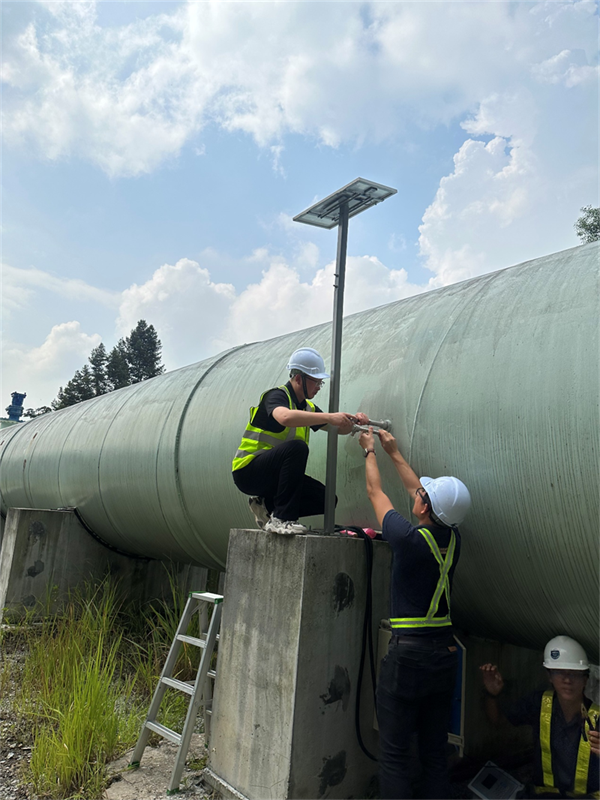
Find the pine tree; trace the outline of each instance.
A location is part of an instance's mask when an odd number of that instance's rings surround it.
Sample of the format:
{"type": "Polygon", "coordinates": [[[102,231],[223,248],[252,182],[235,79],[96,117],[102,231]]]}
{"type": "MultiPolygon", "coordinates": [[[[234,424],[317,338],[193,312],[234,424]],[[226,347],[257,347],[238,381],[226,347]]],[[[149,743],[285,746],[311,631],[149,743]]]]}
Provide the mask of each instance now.
{"type": "Polygon", "coordinates": [[[161,374],[166,370],[160,362],[162,346],[155,329],[153,325],[148,325],[145,320],[140,320],[126,341],[127,355],[132,383],[136,383],[161,374]]]}
{"type": "Polygon", "coordinates": [[[72,378],[66,385],[64,389],[60,386],[57,398],[52,403],[53,410],[59,410],[94,397],[94,383],[91,370],[88,365],[84,365],[81,370],[77,370],[72,378]]]}
{"type": "Polygon", "coordinates": [[[127,355],[127,347],[125,340],[121,339],[113,348],[107,358],[106,373],[109,391],[121,388],[132,383],[127,355]]]}
{"type": "Polygon", "coordinates": [[[126,339],[120,339],[108,355],[105,347],[102,343],[92,350],[88,360],[89,364],[76,371],[73,377],[64,387],[60,387],[57,397],[52,403],[52,409],[58,410],[91,398],[162,374],[166,368],[160,363],[162,346],[154,327],[147,324],[145,320],[141,320],[126,339]]]}
{"type": "Polygon", "coordinates": [[[110,388],[107,376],[107,364],[108,358],[104,344],[102,343],[93,349],[88,359],[91,366],[91,371],[94,388],[94,396],[105,394],[110,388]]]}

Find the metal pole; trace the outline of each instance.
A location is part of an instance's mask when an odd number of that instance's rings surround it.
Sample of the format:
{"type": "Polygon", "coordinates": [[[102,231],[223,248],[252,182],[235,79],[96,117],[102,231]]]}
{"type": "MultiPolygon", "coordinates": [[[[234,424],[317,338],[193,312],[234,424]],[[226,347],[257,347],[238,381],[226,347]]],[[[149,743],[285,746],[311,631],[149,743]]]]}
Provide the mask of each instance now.
{"type": "MultiPolygon", "coordinates": [[[[329,414],[339,411],[340,379],[343,309],[348,225],[348,205],[345,201],[340,207],[340,214],[338,230],[338,241],[334,290],[334,302],[332,342],[331,374],[329,404],[329,414]]],[[[325,533],[330,534],[334,532],[335,524],[335,499],[336,489],[337,443],[338,433],[337,428],[333,428],[328,431],[324,522],[325,533]]]]}

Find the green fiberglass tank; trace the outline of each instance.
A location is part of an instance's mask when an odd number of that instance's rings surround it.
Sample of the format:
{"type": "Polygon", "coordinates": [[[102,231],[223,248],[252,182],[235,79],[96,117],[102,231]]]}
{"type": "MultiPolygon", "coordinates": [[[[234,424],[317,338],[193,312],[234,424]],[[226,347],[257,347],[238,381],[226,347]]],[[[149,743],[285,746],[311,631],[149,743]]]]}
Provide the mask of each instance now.
{"type": "MultiPolygon", "coordinates": [[[[456,574],[452,613],[458,625],[476,634],[539,648],[554,634],[568,633],[582,642],[594,658],[598,659],[598,381],[598,243],[593,243],[351,316],[344,321],[341,409],[366,411],[372,419],[391,419],[400,448],[420,475],[455,474],[470,487],[474,506],[463,527],[463,555],[456,574]]],[[[254,524],[245,497],[234,488],[229,469],[249,412],[265,389],[284,383],[288,356],[300,345],[312,346],[327,356],[330,351],[330,324],[267,341],[243,346],[196,364],[0,432],[0,489],[3,507],[77,507],[88,526],[107,543],[131,553],[223,568],[229,529],[254,524]]],[[[336,522],[376,525],[364,488],[364,457],[356,439],[345,437],[339,443],[336,522]]],[[[408,516],[411,506],[386,455],[379,458],[385,488],[398,510],[408,516]]],[[[324,480],[327,436],[321,432],[312,435],[308,473],[324,480]]],[[[316,398],[323,410],[328,406],[326,386],[316,398]]]]}

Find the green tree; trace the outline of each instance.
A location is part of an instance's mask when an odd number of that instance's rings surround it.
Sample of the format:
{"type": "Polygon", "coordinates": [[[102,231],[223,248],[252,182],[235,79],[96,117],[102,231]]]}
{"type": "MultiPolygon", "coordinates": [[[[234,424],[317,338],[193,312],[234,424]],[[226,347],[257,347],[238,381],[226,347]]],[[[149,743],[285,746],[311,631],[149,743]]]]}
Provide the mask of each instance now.
{"type": "Polygon", "coordinates": [[[109,391],[121,388],[132,384],[127,354],[127,346],[124,339],[120,339],[118,343],[113,348],[107,358],[106,373],[109,391]]]}
{"type": "Polygon", "coordinates": [[[42,415],[52,412],[52,408],[48,406],[42,406],[35,409],[31,408],[26,409],[23,414],[23,417],[28,418],[35,418],[42,415]]]}
{"type": "Polygon", "coordinates": [[[162,345],[153,325],[148,325],[145,320],[140,320],[137,325],[131,332],[126,341],[127,356],[132,384],[154,377],[163,373],[165,368],[161,363],[161,355],[162,345]]]}
{"type": "Polygon", "coordinates": [[[90,364],[95,396],[106,393],[110,388],[107,376],[107,364],[108,358],[104,344],[102,343],[93,349],[88,359],[90,364]]]}
{"type": "Polygon", "coordinates": [[[57,397],[52,403],[52,409],[58,410],[91,398],[162,374],[166,368],[160,363],[162,346],[155,328],[141,319],[126,339],[121,338],[108,354],[105,347],[102,343],[92,350],[86,365],[76,372],[71,380],[64,387],[60,387],[57,397]]]}
{"type": "Polygon", "coordinates": [[[91,398],[95,396],[94,389],[94,381],[90,368],[86,363],[81,370],[76,371],[72,379],[66,384],[64,389],[60,387],[57,397],[52,403],[53,410],[59,410],[91,398]]]}
{"type": "Polygon", "coordinates": [[[590,243],[600,239],[600,208],[596,208],[589,205],[580,209],[583,214],[578,219],[574,226],[577,235],[583,243],[590,243]]]}

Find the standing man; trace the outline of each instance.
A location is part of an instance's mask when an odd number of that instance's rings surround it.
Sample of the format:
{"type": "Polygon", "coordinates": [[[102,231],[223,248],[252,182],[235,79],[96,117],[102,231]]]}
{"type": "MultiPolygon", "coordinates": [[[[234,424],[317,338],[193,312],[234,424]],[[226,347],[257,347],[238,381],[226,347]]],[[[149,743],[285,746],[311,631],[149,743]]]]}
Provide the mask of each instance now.
{"type": "Polygon", "coordinates": [[[450,613],[450,596],[453,577],[460,551],[460,535],[457,528],[470,508],[471,500],[467,487],[455,477],[419,478],[400,453],[395,438],[384,430],[378,431],[381,445],[392,461],[404,486],[414,500],[412,512],[418,521],[417,527],[400,515],[382,489],[372,430],[359,438],[365,454],[367,492],[382,530],[383,537],[390,545],[393,551],[390,619],[392,634],[388,652],[381,663],[377,693],[377,710],[380,738],[380,798],[413,798],[410,780],[411,765],[410,750],[411,733],[417,732],[419,754],[423,775],[423,785],[420,796],[427,798],[447,798],[451,796],[448,781],[446,747],[457,667],[457,649],[453,637],[450,613]]]}
{"type": "Polygon", "coordinates": [[[298,522],[299,517],[324,513],[325,485],[305,474],[309,450],[308,446],[310,430],[320,430],[333,425],[341,435],[350,433],[355,422],[366,424],[369,418],[360,412],[355,415],[342,412],[324,413],[312,401],[328,376],[323,359],[316,350],[304,346],[293,353],[287,366],[291,379],[283,386],[266,391],[261,397],[258,406],[250,409],[250,419],[232,463],[233,479],[237,487],[244,493],[250,495],[249,504],[259,527],[277,534],[295,534],[307,532],[307,528],[298,522]]]}

